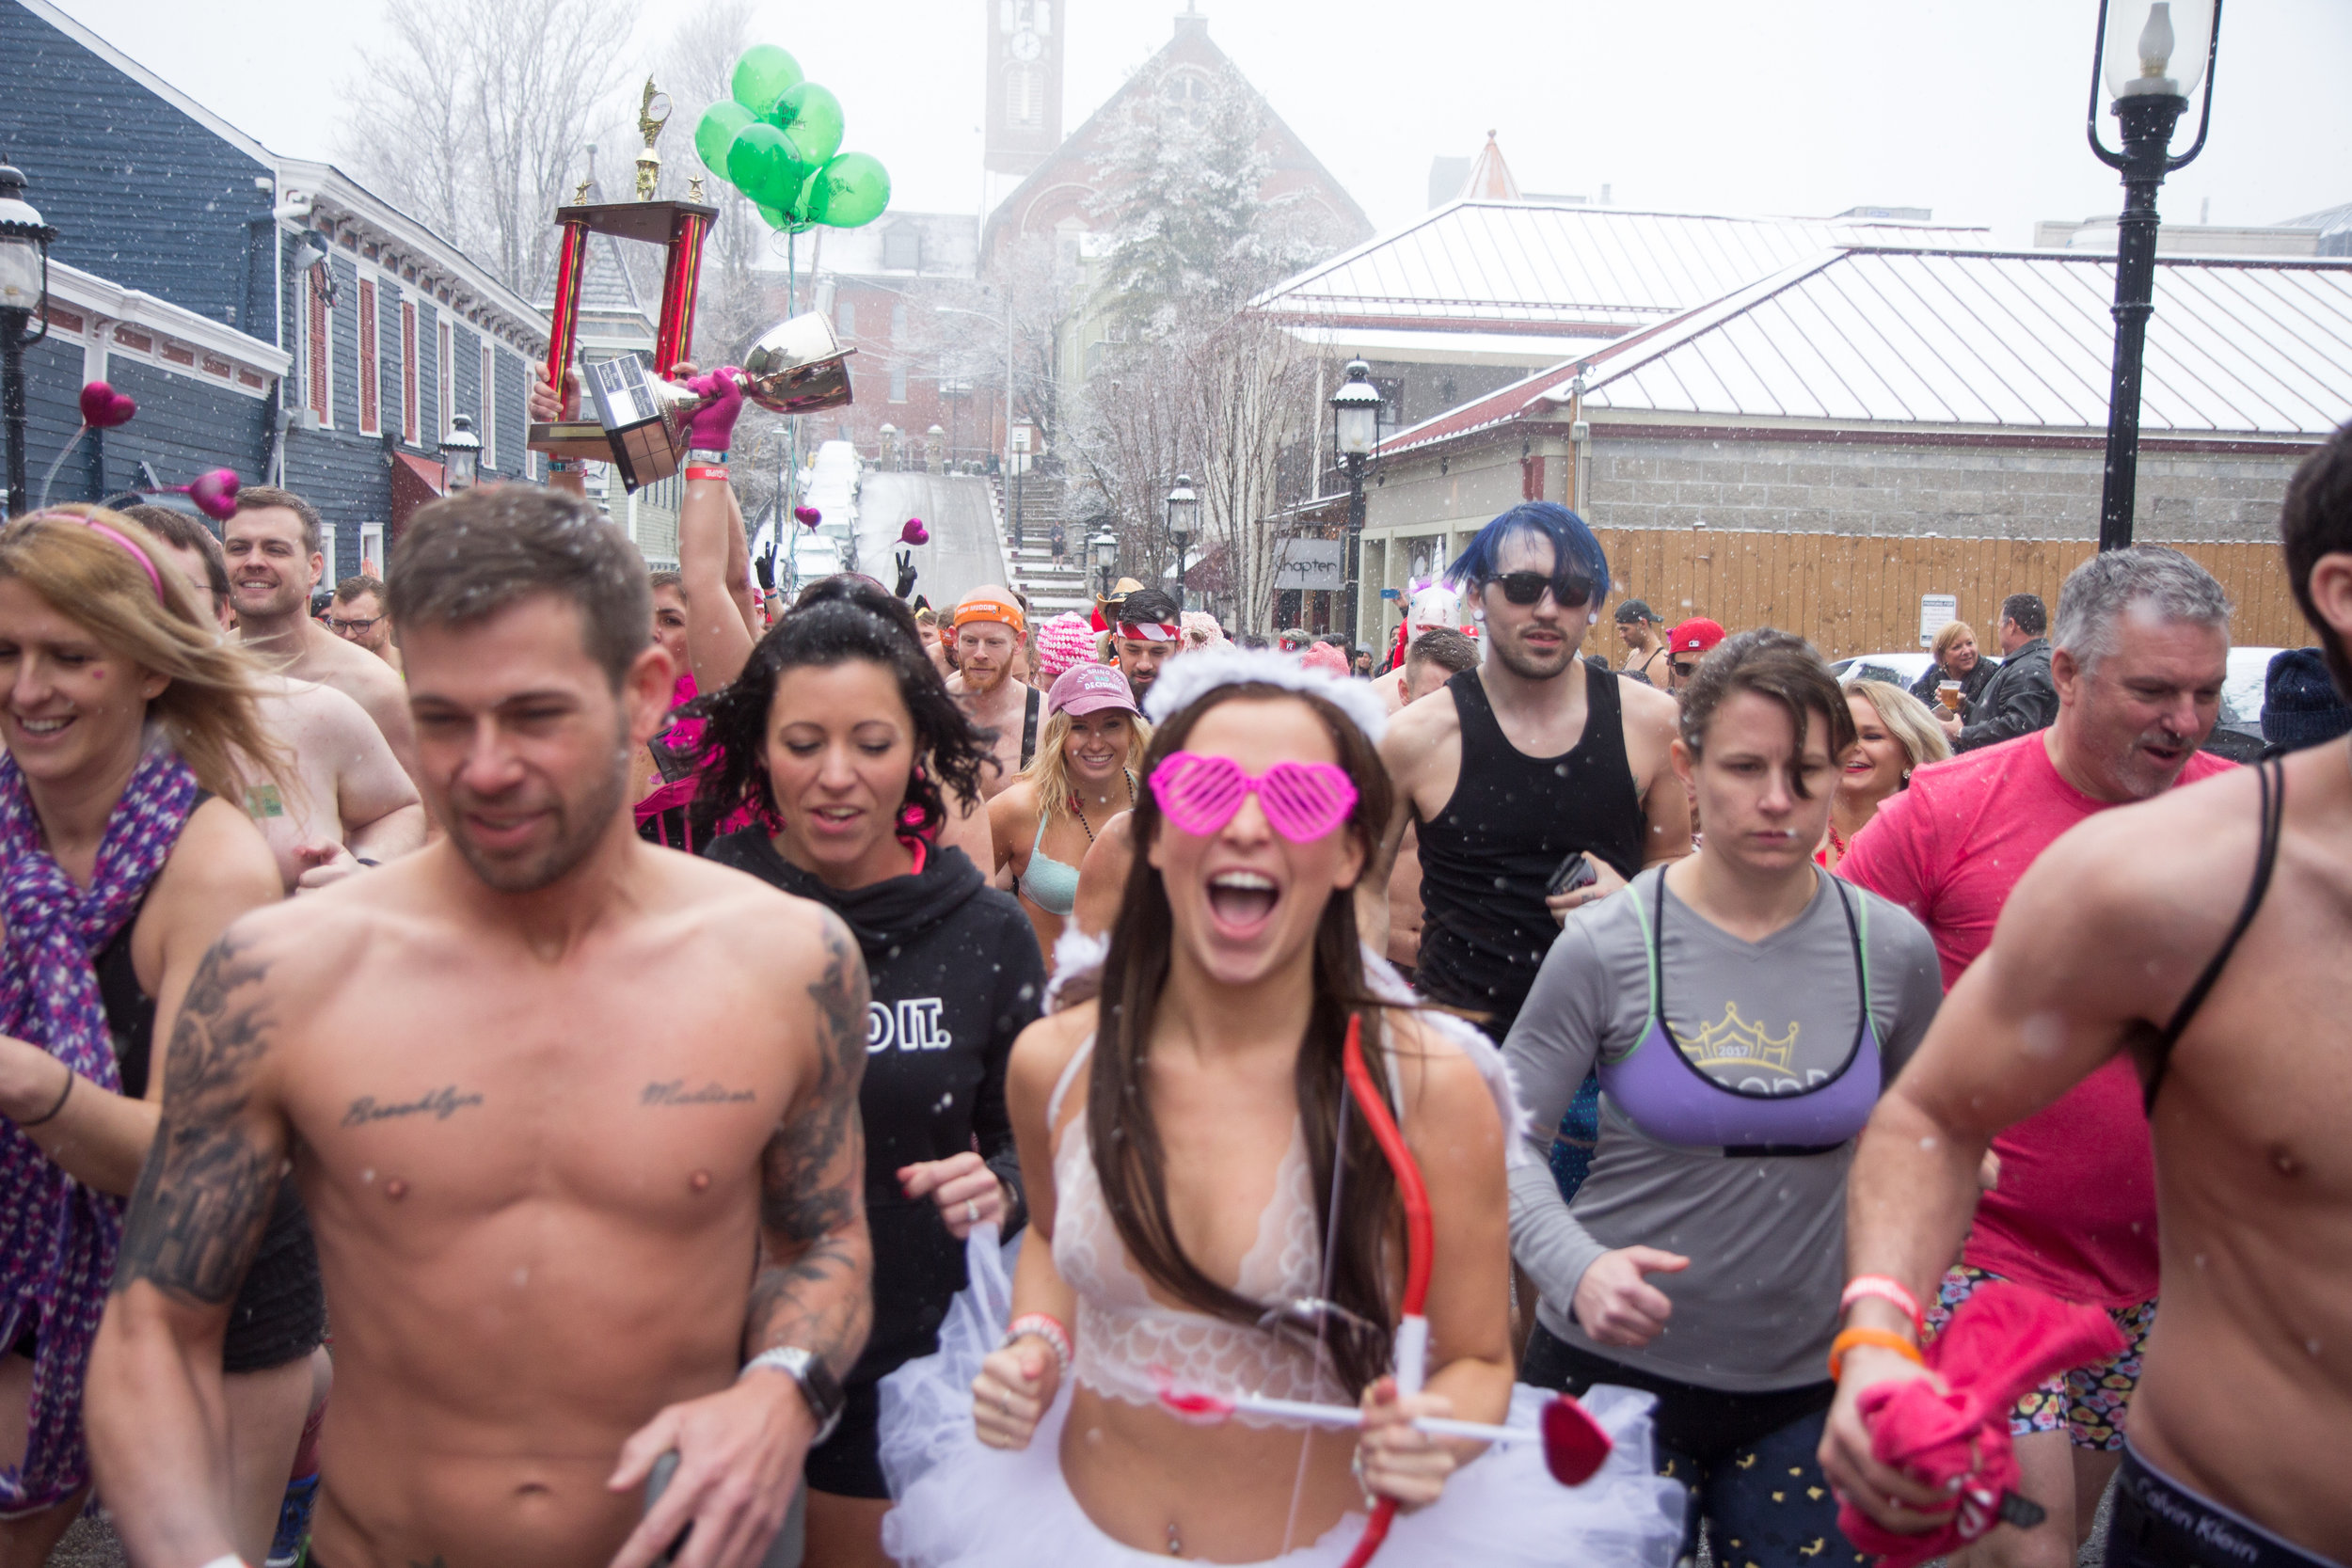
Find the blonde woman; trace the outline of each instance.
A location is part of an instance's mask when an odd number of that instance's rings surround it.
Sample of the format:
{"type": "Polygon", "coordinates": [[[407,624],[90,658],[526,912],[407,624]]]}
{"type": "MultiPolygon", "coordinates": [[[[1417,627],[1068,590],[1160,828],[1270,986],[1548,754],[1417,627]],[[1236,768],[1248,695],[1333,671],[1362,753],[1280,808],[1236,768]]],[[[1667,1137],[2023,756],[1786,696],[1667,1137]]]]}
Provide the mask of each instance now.
{"type": "Polygon", "coordinates": [[[1932,641],[1931,651],[1934,663],[1910,689],[1910,694],[1925,705],[1936,705],[1939,685],[1947,681],[1959,683],[1958,706],[1950,710],[1963,716],[1996,671],[1997,666],[1981,656],[1974,630],[1966,622],[1953,621],[1942,627],[1932,641]]]}
{"type": "MultiPolygon", "coordinates": [[[[0,527],[0,902],[8,939],[0,952],[0,1181],[8,1196],[0,1233],[0,1406],[16,1413],[0,1429],[0,1561],[39,1563],[77,1513],[89,1483],[80,1392],[120,1243],[120,1215],[159,1127],[165,1041],[207,954],[236,918],[282,895],[278,863],[241,803],[257,763],[274,783],[283,772],[257,712],[261,671],[248,655],[222,641],[209,610],[151,533],[119,513],[62,506],[0,527]]],[[[310,1354],[324,1337],[324,1307],[315,1250],[300,1208],[282,1188],[223,1344],[239,1549],[250,1562],[264,1558],[311,1395],[310,1354]]]]}
{"type": "Polygon", "coordinates": [[[1815,857],[1819,864],[1834,870],[1855,834],[1869,821],[1884,800],[1906,786],[1915,768],[1950,757],[1949,741],[1924,703],[1895,685],[1873,680],[1858,680],[1845,688],[1858,739],[1845,755],[1825,836],[1815,857]]]}
{"type": "Polygon", "coordinates": [[[1081,663],[1057,678],[1047,699],[1048,718],[1032,764],[989,803],[997,868],[1011,870],[1012,885],[1036,930],[1041,951],[1051,954],[1076,902],[1080,864],[1107,820],[1136,804],[1135,763],[1150,736],[1126,679],[1114,666],[1081,663]]]}

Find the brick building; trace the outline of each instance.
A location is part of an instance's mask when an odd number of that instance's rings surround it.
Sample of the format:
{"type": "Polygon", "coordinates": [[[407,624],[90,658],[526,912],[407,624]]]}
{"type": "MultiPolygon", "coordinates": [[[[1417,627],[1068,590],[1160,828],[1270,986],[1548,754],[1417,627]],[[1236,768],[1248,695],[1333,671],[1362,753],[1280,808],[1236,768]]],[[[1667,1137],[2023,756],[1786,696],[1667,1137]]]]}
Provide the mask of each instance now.
{"type": "Polygon", "coordinates": [[[546,320],[440,237],[328,166],[280,157],[192,101],[46,0],[0,0],[0,54],[10,61],[10,91],[0,103],[0,142],[31,182],[27,194],[56,229],[50,338],[26,355],[29,464],[36,478],[78,422],[73,404],[84,380],[109,379],[141,401],[139,417],[82,453],[59,474],[53,499],[93,499],[143,480],[136,464],[147,460],[163,483],[182,483],[205,467],[230,467],[248,483],[282,483],[311,499],[330,521],[329,576],[381,560],[390,529],[440,486],[439,441],[460,412],[475,420],[485,479],[525,474],[523,400],[530,361],[544,350],[546,320]]]}

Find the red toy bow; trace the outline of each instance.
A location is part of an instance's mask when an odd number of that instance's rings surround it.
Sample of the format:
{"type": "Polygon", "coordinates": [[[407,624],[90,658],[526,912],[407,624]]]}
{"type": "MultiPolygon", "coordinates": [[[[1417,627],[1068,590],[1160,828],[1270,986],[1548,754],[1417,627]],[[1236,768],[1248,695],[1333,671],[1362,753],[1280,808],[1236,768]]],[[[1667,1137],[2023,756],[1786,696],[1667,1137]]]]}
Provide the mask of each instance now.
{"type": "MultiPolygon", "coordinates": [[[[1343,1071],[1353,1100],[1393,1172],[1406,1220],[1407,1269],[1395,1342],[1396,1380],[1399,1398],[1420,1393],[1425,1374],[1428,1326],[1423,1312],[1433,1265],[1434,1231],[1427,1194],[1419,1167],[1362,1053],[1360,1015],[1351,1015],[1343,1045],[1343,1071]]],[[[1383,1497],[1375,1506],[1365,1530],[1343,1568],[1364,1568],[1384,1542],[1397,1510],[1396,1499],[1383,1497]]],[[[1343,1147],[1334,1158],[1344,1158],[1343,1147]]]]}

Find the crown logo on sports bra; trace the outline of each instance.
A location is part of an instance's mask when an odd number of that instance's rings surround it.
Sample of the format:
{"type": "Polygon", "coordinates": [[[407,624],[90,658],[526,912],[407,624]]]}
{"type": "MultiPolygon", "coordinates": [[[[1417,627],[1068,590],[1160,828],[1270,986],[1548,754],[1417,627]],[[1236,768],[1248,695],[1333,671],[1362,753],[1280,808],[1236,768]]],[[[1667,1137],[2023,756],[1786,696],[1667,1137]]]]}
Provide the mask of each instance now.
{"type": "Polygon", "coordinates": [[[1735,1002],[1729,1002],[1723,1021],[1706,1026],[1693,1036],[1677,1031],[1687,1060],[1700,1069],[1761,1068],[1795,1080],[1803,1077],[1793,1068],[1794,1048],[1801,1025],[1792,1020],[1785,1036],[1774,1039],[1760,1026],[1740,1018],[1735,1002]]]}

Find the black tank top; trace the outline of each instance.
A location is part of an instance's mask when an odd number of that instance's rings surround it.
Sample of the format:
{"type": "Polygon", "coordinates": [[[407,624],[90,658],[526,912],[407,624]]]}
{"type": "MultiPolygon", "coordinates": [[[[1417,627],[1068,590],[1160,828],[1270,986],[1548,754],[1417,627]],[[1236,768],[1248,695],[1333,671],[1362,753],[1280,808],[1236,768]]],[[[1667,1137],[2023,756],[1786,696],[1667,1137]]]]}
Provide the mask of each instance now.
{"type": "Polygon", "coordinates": [[[1475,670],[1456,673],[1447,682],[1460,716],[1460,768],[1455,789],[1444,807],[1418,830],[1425,918],[1420,947],[1419,984],[1436,1001],[1492,1015],[1486,1027],[1499,1037],[1516,1016],[1560,927],[1544,903],[1544,888],[1565,857],[1581,849],[1630,879],[1642,867],[1645,820],[1624,746],[1620,694],[1615,674],[1586,662],[1587,716],[1583,733],[1571,752],[1558,757],[1532,758],[1515,748],[1502,730],[1475,670]]]}

